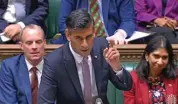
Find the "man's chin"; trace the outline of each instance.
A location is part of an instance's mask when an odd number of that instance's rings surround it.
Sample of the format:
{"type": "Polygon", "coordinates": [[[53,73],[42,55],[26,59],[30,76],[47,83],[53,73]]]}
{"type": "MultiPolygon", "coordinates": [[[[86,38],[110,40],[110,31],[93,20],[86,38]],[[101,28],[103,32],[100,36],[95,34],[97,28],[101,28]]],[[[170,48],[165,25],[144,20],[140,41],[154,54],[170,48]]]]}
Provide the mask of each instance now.
{"type": "Polygon", "coordinates": [[[41,57],[32,57],[31,60],[36,61],[41,60],[41,57]]]}
{"type": "Polygon", "coordinates": [[[87,51],[85,53],[83,50],[81,55],[84,57],[89,55],[91,53],[87,51]]]}

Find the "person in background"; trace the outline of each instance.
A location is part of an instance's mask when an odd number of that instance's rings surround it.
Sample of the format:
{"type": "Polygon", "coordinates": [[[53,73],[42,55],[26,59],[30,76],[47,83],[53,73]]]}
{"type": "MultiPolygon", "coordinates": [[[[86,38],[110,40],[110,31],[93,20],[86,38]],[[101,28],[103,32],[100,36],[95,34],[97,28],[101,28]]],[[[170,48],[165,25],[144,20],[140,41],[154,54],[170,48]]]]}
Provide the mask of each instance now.
{"type": "Polygon", "coordinates": [[[135,16],[133,4],[133,0],[61,0],[61,5],[59,16],[58,22],[59,21],[58,25],[59,27],[59,33],[61,33],[62,34],[58,40],[52,41],[52,43],[61,44],[66,43],[67,41],[67,39],[65,35],[66,23],[65,25],[66,18],[72,11],[78,9],[83,8],[87,9],[89,13],[93,16],[95,24],[95,32],[96,36],[101,37],[107,37],[108,40],[114,40],[115,42],[115,44],[124,44],[126,38],[130,37],[135,29],[135,16]]]}
{"type": "Polygon", "coordinates": [[[88,12],[88,11],[84,9],[80,9],[74,11],[67,17],[66,22],[67,27],[65,31],[66,36],[69,41],[61,47],[57,49],[51,53],[49,53],[45,60],[42,78],[39,89],[38,98],[38,104],[50,104],[56,102],[56,104],[94,104],[97,98],[105,104],[109,104],[106,94],[107,90],[108,80],[110,80],[118,89],[123,90],[130,90],[132,84],[132,80],[129,72],[122,68],[120,64],[119,51],[111,45],[115,44],[112,41],[109,48],[108,43],[105,37],[95,38],[94,28],[94,24],[92,16],[88,12]]]}
{"type": "Polygon", "coordinates": [[[41,27],[31,24],[32,25],[28,25],[23,29],[21,34],[19,38],[20,38],[20,46],[24,53],[4,60],[2,62],[0,72],[0,104],[37,104],[37,92],[38,88],[41,78],[43,66],[44,61],[43,60],[44,51],[45,43],[44,33],[41,27]]]}
{"type": "Polygon", "coordinates": [[[178,27],[178,11],[177,13],[178,8],[178,4],[177,0],[135,0],[134,9],[135,7],[136,19],[137,27],[136,27],[138,31],[146,31],[160,33],[167,33],[161,35],[165,36],[171,43],[176,44],[178,43],[178,31],[177,33],[178,27]]]}
{"type": "MultiPolygon", "coordinates": [[[[35,24],[42,27],[44,31],[46,30],[45,21],[46,18],[48,14],[48,0],[0,0],[0,33],[3,33],[6,37],[10,38],[11,42],[16,43],[15,42],[20,39],[18,39],[18,35],[19,35],[21,30],[26,26],[30,24],[35,24]]],[[[3,43],[2,39],[0,37],[0,43],[3,43]]],[[[11,43],[10,42],[6,42],[9,43],[11,43]]]]}
{"type": "Polygon", "coordinates": [[[124,104],[177,104],[178,102],[178,82],[177,69],[175,56],[174,56],[172,47],[170,43],[165,37],[158,34],[156,36],[150,40],[145,49],[142,57],[136,69],[131,72],[131,74],[133,81],[132,89],[129,91],[124,91],[124,104]]]}

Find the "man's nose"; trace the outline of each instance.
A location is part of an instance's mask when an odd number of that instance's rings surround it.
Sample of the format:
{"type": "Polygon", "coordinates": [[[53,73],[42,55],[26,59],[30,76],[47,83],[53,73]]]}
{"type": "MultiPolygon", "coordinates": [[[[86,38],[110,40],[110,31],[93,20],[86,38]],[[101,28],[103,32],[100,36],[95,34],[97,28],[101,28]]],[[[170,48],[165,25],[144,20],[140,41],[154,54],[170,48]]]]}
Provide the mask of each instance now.
{"type": "Polygon", "coordinates": [[[88,43],[87,43],[86,39],[84,39],[81,45],[83,46],[81,47],[85,47],[83,48],[88,47],[88,43]]]}
{"type": "Polygon", "coordinates": [[[33,42],[32,47],[34,49],[36,49],[36,44],[37,43],[33,42]]]}

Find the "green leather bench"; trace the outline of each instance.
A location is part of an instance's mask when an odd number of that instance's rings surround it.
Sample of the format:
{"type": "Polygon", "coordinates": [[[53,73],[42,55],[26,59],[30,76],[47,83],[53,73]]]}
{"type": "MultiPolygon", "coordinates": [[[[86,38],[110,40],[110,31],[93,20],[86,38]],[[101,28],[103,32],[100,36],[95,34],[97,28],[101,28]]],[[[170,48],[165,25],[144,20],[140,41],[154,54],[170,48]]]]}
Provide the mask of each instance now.
{"type": "Polygon", "coordinates": [[[50,39],[54,37],[58,32],[58,15],[59,13],[61,0],[49,0],[49,12],[48,16],[46,20],[46,24],[48,29],[47,28],[47,32],[48,36],[47,34],[47,39],[50,39]]]}

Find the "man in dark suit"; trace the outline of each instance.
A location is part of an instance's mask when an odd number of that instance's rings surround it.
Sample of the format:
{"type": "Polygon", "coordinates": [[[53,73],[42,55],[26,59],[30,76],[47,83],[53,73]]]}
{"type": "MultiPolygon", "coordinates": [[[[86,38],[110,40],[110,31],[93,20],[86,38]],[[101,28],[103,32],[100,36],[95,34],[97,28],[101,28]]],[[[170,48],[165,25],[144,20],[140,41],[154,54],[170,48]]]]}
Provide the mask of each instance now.
{"type": "MultiPolygon", "coordinates": [[[[59,19],[58,27],[59,25],[59,32],[62,34],[58,40],[54,41],[54,43],[63,43],[67,42],[67,40],[65,36],[65,32],[66,26],[65,21],[67,16],[74,10],[76,10],[82,8],[86,8],[88,11],[94,17],[94,21],[96,17],[97,19],[95,22],[95,24],[97,24],[96,21],[98,20],[102,21],[103,26],[105,34],[106,38],[107,36],[109,41],[110,39],[115,41],[115,43],[124,44],[125,38],[126,38],[130,37],[135,29],[135,16],[133,4],[133,0],[61,0],[61,5],[62,3],[60,10],[59,19]],[[96,16],[99,15],[98,17],[96,16]]],[[[102,36],[104,35],[99,34],[102,32],[95,34],[98,36],[102,36]]]]}
{"type": "Polygon", "coordinates": [[[31,24],[35,24],[42,27],[44,31],[45,29],[46,31],[45,22],[45,18],[47,17],[48,13],[48,0],[0,0],[0,33],[3,32],[4,32],[5,36],[9,37],[10,39],[15,41],[18,40],[18,35],[23,28],[27,25],[31,24]]]}
{"type": "Polygon", "coordinates": [[[108,49],[108,43],[105,38],[101,37],[99,38],[95,38],[94,29],[94,25],[92,16],[84,9],[78,9],[80,10],[73,11],[66,21],[67,27],[65,31],[66,32],[66,36],[70,43],[66,43],[63,47],[57,49],[53,52],[48,55],[45,59],[44,67],[43,71],[42,80],[40,84],[38,100],[38,104],[50,104],[56,101],[57,104],[92,104],[95,98],[100,98],[104,104],[109,104],[106,96],[108,81],[109,79],[119,90],[130,90],[132,83],[131,77],[129,73],[125,69],[121,68],[120,64],[119,53],[117,49],[110,46],[108,49]]]}
{"type": "Polygon", "coordinates": [[[43,64],[43,59],[45,42],[43,30],[39,26],[35,25],[28,25],[22,30],[22,34],[20,36],[20,46],[24,53],[4,60],[3,59],[0,71],[0,104],[36,104],[37,96],[37,91],[40,80],[42,74],[43,64]]]}

